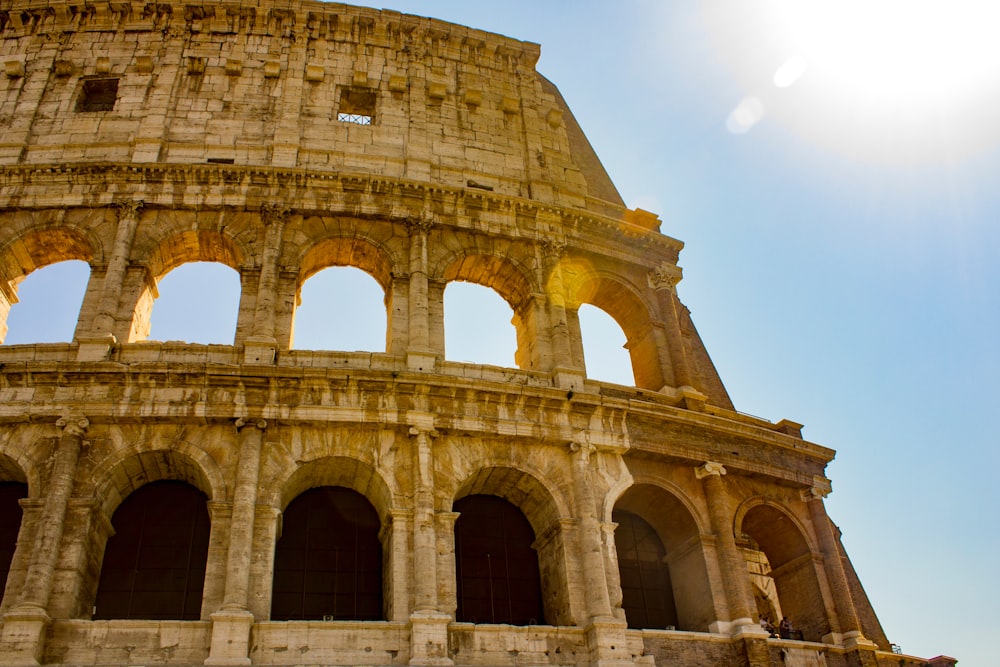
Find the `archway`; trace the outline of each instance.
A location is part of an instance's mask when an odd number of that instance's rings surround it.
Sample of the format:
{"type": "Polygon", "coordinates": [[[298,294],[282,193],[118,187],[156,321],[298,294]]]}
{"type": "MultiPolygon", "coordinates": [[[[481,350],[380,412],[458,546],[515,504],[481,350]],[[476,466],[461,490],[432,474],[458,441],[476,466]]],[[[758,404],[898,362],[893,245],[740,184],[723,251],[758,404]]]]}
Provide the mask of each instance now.
{"type": "Polygon", "coordinates": [[[704,632],[719,618],[712,601],[713,597],[701,533],[689,507],[675,494],[654,484],[640,483],[629,488],[616,503],[611,517],[617,525],[615,539],[622,593],[622,605],[629,627],[661,629],[672,626],[677,629],[704,632]]]}
{"type": "Polygon", "coordinates": [[[536,537],[528,520],[516,506],[501,498],[489,495],[471,495],[458,500],[453,507],[460,515],[455,525],[455,543],[458,604],[455,620],[462,622],[530,625],[545,624],[538,560],[533,544],[536,537]]]}
{"type": "Polygon", "coordinates": [[[382,287],[371,275],[360,269],[348,266],[331,266],[313,273],[301,286],[293,321],[292,343],[294,349],[385,352],[387,347],[386,295],[382,287]]]}
{"type": "Polygon", "coordinates": [[[160,341],[181,340],[191,343],[212,344],[232,344],[235,334],[240,298],[240,276],[232,269],[223,263],[198,261],[185,263],[171,270],[158,280],[158,296],[152,309],[150,323],[150,337],[160,341]]]}
{"type": "Polygon", "coordinates": [[[802,530],[788,513],[772,504],[757,504],[745,512],[736,535],[742,537],[740,545],[752,571],[758,600],[758,611],[779,613],[790,620],[794,629],[802,634],[800,638],[810,641],[819,641],[831,631],[819,578],[820,562],[815,558],[802,530]],[[773,593],[768,593],[767,579],[773,581],[773,593]]]}
{"type": "Polygon", "coordinates": [[[28,496],[28,489],[27,484],[16,482],[0,482],[0,604],[2,601],[11,565],[17,544],[17,540],[21,525],[22,515],[20,500],[28,496]]]}
{"type": "Polygon", "coordinates": [[[8,344],[21,344],[69,342],[73,340],[90,275],[90,265],[80,260],[67,260],[48,265],[31,272],[17,286],[18,302],[12,305],[7,321],[8,334],[4,342],[8,344]]]}
{"type": "Polygon", "coordinates": [[[271,620],[383,620],[382,549],[379,539],[381,524],[373,505],[361,493],[342,487],[314,487],[295,498],[285,510],[281,536],[276,545],[272,595],[271,620]]]}
{"type": "Polygon", "coordinates": [[[488,287],[472,283],[456,281],[448,283],[444,292],[445,353],[448,360],[509,367],[516,367],[517,341],[517,331],[511,323],[514,314],[509,305],[500,294],[488,287]]]}
{"type": "Polygon", "coordinates": [[[200,618],[210,527],[205,495],[190,485],[177,481],[155,481],[130,494],[114,513],[112,523],[115,533],[107,542],[94,607],[94,619],[137,619],[196,620],[200,618]]]}

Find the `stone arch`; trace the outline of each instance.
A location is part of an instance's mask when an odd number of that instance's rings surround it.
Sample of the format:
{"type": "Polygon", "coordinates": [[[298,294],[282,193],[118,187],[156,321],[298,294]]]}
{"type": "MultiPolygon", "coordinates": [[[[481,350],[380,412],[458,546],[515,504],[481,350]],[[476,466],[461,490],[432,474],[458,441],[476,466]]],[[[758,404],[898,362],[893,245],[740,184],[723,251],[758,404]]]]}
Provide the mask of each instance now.
{"type": "Polygon", "coordinates": [[[152,481],[171,480],[187,482],[206,495],[209,501],[227,498],[226,484],[217,464],[202,450],[182,443],[166,447],[151,447],[124,457],[109,457],[103,464],[96,467],[91,475],[90,492],[97,501],[103,515],[109,518],[125,498],[135,490],[152,481]]]}
{"type": "Polygon", "coordinates": [[[809,641],[819,641],[832,630],[822,574],[822,560],[808,531],[792,512],[782,505],[769,499],[759,497],[746,500],[737,511],[734,525],[737,542],[752,567],[756,561],[762,572],[754,576],[769,578],[773,581],[777,599],[773,608],[780,608],[780,615],[789,617],[795,629],[801,632],[803,638],[809,641]]]}
{"type": "Polygon", "coordinates": [[[18,285],[28,275],[38,269],[63,261],[80,260],[93,264],[100,248],[99,242],[84,231],[73,226],[51,224],[30,229],[12,239],[0,249],[0,343],[7,334],[7,319],[11,306],[17,302],[18,285]]]}
{"type": "Polygon", "coordinates": [[[171,270],[185,263],[202,261],[221,263],[239,272],[241,266],[249,255],[248,249],[243,247],[235,238],[219,231],[198,229],[189,229],[166,236],[154,247],[146,260],[150,275],[154,280],[158,280],[171,270]]]}
{"type": "Polygon", "coordinates": [[[705,632],[718,617],[713,600],[702,521],[691,502],[681,490],[674,485],[639,474],[635,483],[616,499],[612,517],[619,526],[614,533],[622,576],[623,605],[627,618],[631,607],[637,616],[646,617],[643,610],[641,582],[625,580],[625,569],[629,570],[629,580],[648,570],[673,596],[656,615],[678,629],[705,632]],[[634,553],[629,556],[638,560],[627,564],[622,558],[622,553],[629,553],[626,542],[632,535],[630,525],[635,521],[634,517],[651,528],[663,549],[662,565],[634,553]],[[627,529],[630,535],[622,534],[627,529]]]}
{"type": "Polygon", "coordinates": [[[665,383],[655,331],[653,315],[654,310],[638,289],[619,276],[595,270],[580,261],[564,260],[560,263],[567,309],[574,312],[584,303],[592,305],[602,310],[612,317],[622,329],[627,339],[626,346],[630,354],[636,386],[644,389],[659,390],[665,383]]]}
{"type": "Polygon", "coordinates": [[[300,465],[276,490],[272,500],[277,508],[283,511],[293,500],[307,490],[323,486],[339,486],[356,491],[370,501],[383,521],[394,507],[393,495],[389,485],[379,472],[366,462],[355,458],[342,456],[325,456],[300,465]]]}
{"type": "Polygon", "coordinates": [[[474,252],[459,253],[455,252],[441,261],[437,275],[446,282],[461,281],[475,283],[494,290],[508,303],[516,315],[524,310],[535,290],[529,277],[531,274],[511,258],[497,255],[474,252]]]}
{"type": "Polygon", "coordinates": [[[0,482],[15,482],[27,484],[29,489],[29,497],[37,496],[39,487],[39,477],[33,466],[26,466],[22,456],[17,456],[22,453],[0,451],[0,482]]]}
{"type": "Polygon", "coordinates": [[[569,590],[569,570],[576,539],[564,531],[564,522],[569,516],[557,493],[544,482],[545,477],[508,465],[486,465],[474,471],[457,488],[452,498],[453,503],[465,497],[477,495],[495,496],[507,501],[523,513],[535,534],[533,547],[537,553],[545,621],[554,625],[568,625],[573,623],[572,603],[569,590]]]}
{"type": "Polygon", "coordinates": [[[297,261],[299,269],[296,288],[297,299],[303,283],[315,273],[325,268],[339,266],[357,268],[371,275],[388,295],[393,275],[399,272],[399,261],[383,244],[367,238],[355,236],[328,236],[311,245],[302,252],[297,261]]]}

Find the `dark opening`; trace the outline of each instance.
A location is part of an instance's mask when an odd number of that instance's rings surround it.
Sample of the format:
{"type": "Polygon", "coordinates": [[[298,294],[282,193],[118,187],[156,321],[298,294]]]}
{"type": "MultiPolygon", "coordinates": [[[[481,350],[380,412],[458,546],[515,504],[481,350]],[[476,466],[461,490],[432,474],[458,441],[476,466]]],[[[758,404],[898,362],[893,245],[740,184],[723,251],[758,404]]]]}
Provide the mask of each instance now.
{"type": "Polygon", "coordinates": [[[338,110],[338,121],[365,125],[371,125],[374,119],[376,96],[374,90],[363,88],[342,88],[338,110]]]}
{"type": "Polygon", "coordinates": [[[189,485],[178,481],[158,481],[146,485],[129,495],[113,515],[112,523],[115,533],[107,542],[95,605],[94,619],[149,619],[198,620],[200,615],[210,528],[205,495],[189,485]]]}
{"type": "Polygon", "coordinates": [[[284,514],[282,534],[276,546],[271,615],[271,620],[382,620],[382,551],[379,539],[380,523],[377,512],[364,496],[350,489],[339,487],[322,487],[306,491],[290,503],[284,514]]]}
{"type": "Polygon", "coordinates": [[[456,620],[460,622],[487,623],[502,623],[516,625],[545,624],[537,554],[532,547],[535,537],[532,527],[520,510],[512,504],[500,498],[486,495],[471,495],[454,503],[454,510],[461,513],[455,525],[458,600],[456,620]]]}
{"type": "Polygon", "coordinates": [[[0,599],[2,599],[16,545],[22,517],[22,509],[19,502],[20,499],[27,497],[28,489],[27,484],[12,482],[0,483],[0,599]]]}
{"type": "Polygon", "coordinates": [[[114,109],[116,101],[119,80],[115,78],[104,78],[100,79],[90,79],[82,81],[82,90],[76,106],[76,112],[82,112],[110,111],[114,109]]]}
{"type": "Polygon", "coordinates": [[[635,514],[617,509],[613,514],[613,521],[618,524],[615,535],[623,600],[622,605],[630,628],[661,629],[677,626],[678,622],[668,566],[664,561],[666,552],[661,540],[651,525],[635,514]]]}
{"type": "Polygon", "coordinates": [[[207,163],[214,164],[234,164],[234,158],[229,158],[213,157],[215,158],[209,157],[211,158],[207,158],[207,163]]]}

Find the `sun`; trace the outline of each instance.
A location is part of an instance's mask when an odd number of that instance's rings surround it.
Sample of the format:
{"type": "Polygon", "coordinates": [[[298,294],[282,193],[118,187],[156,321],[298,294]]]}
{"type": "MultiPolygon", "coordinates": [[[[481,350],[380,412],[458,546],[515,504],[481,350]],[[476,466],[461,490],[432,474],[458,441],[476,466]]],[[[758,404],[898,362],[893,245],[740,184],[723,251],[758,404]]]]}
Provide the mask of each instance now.
{"type": "MultiPolygon", "coordinates": [[[[768,114],[811,141],[860,159],[888,162],[918,162],[944,158],[951,159],[1000,145],[1000,41],[994,33],[1000,24],[1000,3],[995,0],[748,0],[735,12],[719,3],[709,3],[705,14],[726,58],[748,87],[747,96],[764,107],[753,122],[768,114]]],[[[745,104],[738,107],[741,118],[748,118],[745,104]]]]}

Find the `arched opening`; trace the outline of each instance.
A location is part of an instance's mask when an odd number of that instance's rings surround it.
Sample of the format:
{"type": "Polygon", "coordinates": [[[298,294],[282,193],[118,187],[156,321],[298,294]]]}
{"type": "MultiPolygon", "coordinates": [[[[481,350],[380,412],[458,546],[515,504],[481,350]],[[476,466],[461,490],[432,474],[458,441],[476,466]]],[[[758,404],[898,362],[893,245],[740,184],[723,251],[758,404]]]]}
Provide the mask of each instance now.
{"type": "Polygon", "coordinates": [[[68,260],[45,266],[30,273],[17,286],[17,302],[12,305],[7,320],[8,334],[4,342],[8,344],[20,344],[69,342],[73,340],[90,274],[90,265],[80,260],[68,260]]]}
{"type": "Polygon", "coordinates": [[[299,295],[299,305],[294,314],[293,349],[360,351],[385,352],[387,343],[387,321],[385,301],[386,295],[380,284],[369,274],[358,268],[336,265],[319,271],[303,282],[299,295]]]}
{"type": "Polygon", "coordinates": [[[205,494],[193,487],[180,481],[155,481],[142,487],[129,495],[114,513],[112,520],[114,535],[107,541],[95,603],[94,619],[196,620],[200,618],[210,527],[205,494]]]}
{"type": "Polygon", "coordinates": [[[786,513],[771,505],[761,504],[751,508],[743,518],[738,543],[748,564],[759,614],[768,613],[775,627],[784,616],[789,619],[795,632],[791,638],[819,642],[831,629],[826,613],[818,569],[821,565],[814,557],[800,529],[786,513]]]}
{"type": "Polygon", "coordinates": [[[517,332],[512,323],[514,313],[509,304],[494,289],[473,283],[453,281],[447,284],[444,297],[446,356],[448,360],[508,367],[516,367],[515,356],[517,349],[517,332]]]}
{"type": "Polygon", "coordinates": [[[500,623],[523,626],[545,623],[538,560],[534,547],[535,534],[524,514],[510,502],[491,495],[469,495],[455,502],[454,508],[460,515],[455,526],[455,541],[457,592],[456,621],[478,623],[500,623]]]}
{"type": "MultiPolygon", "coordinates": [[[[617,525],[614,535],[621,589],[621,607],[631,628],[662,629],[672,627],[679,630],[705,632],[720,617],[713,605],[713,597],[701,533],[689,508],[674,494],[654,484],[640,482],[627,490],[618,500],[612,513],[612,519],[617,525]]],[[[635,476],[641,480],[642,474],[637,472],[635,476]]]]}
{"type": "Polygon", "coordinates": [[[241,291],[239,275],[227,265],[215,262],[190,262],[179,266],[162,277],[157,284],[159,295],[152,310],[150,322],[150,338],[161,341],[178,340],[190,343],[217,344],[232,344],[234,339],[241,291]]]}
{"type": "Polygon", "coordinates": [[[0,482],[0,602],[2,600],[15,550],[22,517],[22,509],[20,505],[20,500],[28,496],[28,488],[26,484],[17,482],[0,482]]]}
{"type": "Polygon", "coordinates": [[[293,500],[284,511],[281,536],[276,544],[272,596],[271,620],[383,620],[382,569],[382,549],[379,539],[381,525],[375,507],[361,494],[348,488],[327,486],[310,489],[293,500]]]}
{"type": "Polygon", "coordinates": [[[669,569],[665,562],[666,550],[652,526],[638,516],[626,511],[616,511],[613,515],[614,522],[618,524],[615,535],[622,593],[622,606],[630,628],[676,628],[678,622],[669,569]]]}
{"type": "Polygon", "coordinates": [[[587,378],[631,386],[635,386],[635,378],[633,373],[631,357],[626,347],[627,339],[621,327],[609,314],[597,307],[589,304],[583,304],[578,311],[584,354],[587,378]]]}

